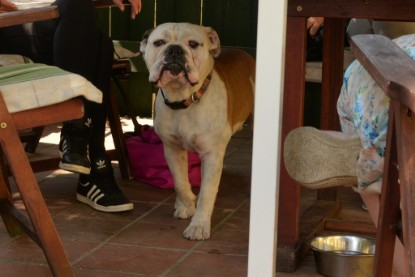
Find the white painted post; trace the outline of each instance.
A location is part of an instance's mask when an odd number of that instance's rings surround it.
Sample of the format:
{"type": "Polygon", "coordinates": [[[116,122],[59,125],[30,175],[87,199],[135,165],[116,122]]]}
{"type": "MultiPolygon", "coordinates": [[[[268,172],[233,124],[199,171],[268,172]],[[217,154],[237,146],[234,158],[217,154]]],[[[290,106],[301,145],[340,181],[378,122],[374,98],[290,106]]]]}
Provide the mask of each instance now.
{"type": "Polygon", "coordinates": [[[258,28],[256,60],[256,88],[255,103],[252,172],[251,185],[250,228],[248,266],[248,277],[266,277],[275,275],[276,267],[276,253],[277,221],[279,197],[280,140],[283,96],[283,90],[285,51],[286,14],[287,0],[260,0],[258,10],[258,28]]]}

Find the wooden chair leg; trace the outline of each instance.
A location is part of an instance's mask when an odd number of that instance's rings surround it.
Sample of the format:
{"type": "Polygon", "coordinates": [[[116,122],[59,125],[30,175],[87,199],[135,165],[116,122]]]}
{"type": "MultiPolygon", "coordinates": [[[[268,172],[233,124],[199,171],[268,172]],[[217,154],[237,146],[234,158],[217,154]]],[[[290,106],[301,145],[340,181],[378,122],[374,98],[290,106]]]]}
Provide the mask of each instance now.
{"type": "Polygon", "coordinates": [[[36,150],[42,135],[45,128],[44,126],[42,126],[38,127],[32,128],[28,130],[20,131],[19,134],[20,138],[23,143],[26,143],[25,150],[26,152],[31,153],[35,153],[36,150]]]}
{"type": "MultiPolygon", "coordinates": [[[[114,89],[111,89],[110,94],[110,101],[108,113],[108,119],[113,139],[116,152],[115,155],[110,155],[117,157],[110,157],[115,158],[119,161],[119,165],[121,176],[124,180],[129,180],[133,179],[125,139],[119,116],[119,112],[114,89]]],[[[118,60],[113,62],[113,79],[115,86],[123,96],[122,88],[118,80],[118,77],[129,78],[131,71],[131,63],[127,60],[118,60]]]]}
{"type": "Polygon", "coordinates": [[[24,231],[15,219],[15,217],[11,216],[9,212],[9,206],[12,201],[12,197],[10,189],[10,185],[8,181],[8,173],[7,175],[8,170],[3,158],[3,152],[0,147],[1,156],[0,154],[0,165],[1,169],[0,178],[0,214],[7,230],[10,236],[14,237],[15,236],[20,235],[24,233],[24,231]]]}
{"type": "Polygon", "coordinates": [[[25,148],[25,151],[29,153],[35,153],[36,150],[42,135],[45,128],[46,127],[42,126],[40,127],[36,127],[32,129],[32,136],[27,140],[25,148]]]}
{"type": "Polygon", "coordinates": [[[376,238],[376,247],[374,264],[373,269],[373,277],[390,276],[392,275],[394,248],[397,231],[398,223],[400,216],[400,209],[399,205],[400,201],[400,191],[398,181],[397,154],[396,137],[395,113],[392,103],[391,104],[389,114],[388,130],[384,169],[381,196],[381,200],[376,238]]]}
{"type": "Polygon", "coordinates": [[[415,253],[415,224],[413,220],[415,217],[415,202],[414,204],[415,193],[414,174],[415,162],[412,156],[415,151],[415,144],[414,140],[415,136],[415,119],[409,109],[392,100],[391,102],[389,117],[388,134],[385,161],[384,180],[382,185],[381,202],[381,209],[379,218],[373,276],[377,277],[386,276],[391,276],[392,272],[395,240],[398,233],[399,218],[402,218],[403,238],[403,243],[405,250],[405,266],[406,272],[405,276],[414,276],[415,272],[415,266],[409,261],[413,261],[415,253]],[[400,185],[397,181],[399,177],[400,185]],[[396,167],[399,163],[399,169],[396,167]]]}
{"type": "Polygon", "coordinates": [[[111,90],[110,95],[110,102],[108,114],[108,120],[110,127],[113,140],[116,151],[117,158],[119,162],[120,173],[122,178],[126,180],[130,180],[133,179],[130,166],[127,148],[124,135],[119,116],[118,108],[113,90],[111,90]]]}
{"type": "Polygon", "coordinates": [[[415,149],[415,116],[411,110],[404,106],[397,103],[394,105],[401,108],[395,112],[397,118],[396,122],[397,128],[397,138],[399,174],[401,193],[401,203],[403,240],[405,249],[405,268],[407,269],[406,276],[415,276],[415,192],[415,161],[414,157],[415,149]]]}
{"type": "MultiPolygon", "coordinates": [[[[19,191],[29,217],[30,221],[9,201],[5,201],[6,187],[4,181],[0,190],[3,196],[1,203],[2,218],[10,216],[14,217],[19,224],[39,246],[43,249],[49,265],[52,271],[55,276],[73,276],[73,273],[59,237],[42,195],[26,154],[23,148],[17,131],[11,116],[8,112],[4,100],[0,97],[0,142],[12,174],[16,182],[16,186],[19,191]]],[[[11,221],[6,220],[6,223],[11,221]]]]}

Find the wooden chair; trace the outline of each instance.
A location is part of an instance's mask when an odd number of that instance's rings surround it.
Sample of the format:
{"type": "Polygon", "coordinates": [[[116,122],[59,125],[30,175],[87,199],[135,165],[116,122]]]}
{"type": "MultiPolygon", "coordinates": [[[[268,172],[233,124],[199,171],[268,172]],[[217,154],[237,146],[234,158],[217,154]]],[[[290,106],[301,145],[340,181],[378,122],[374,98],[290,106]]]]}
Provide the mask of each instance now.
{"type": "MultiPolygon", "coordinates": [[[[39,127],[32,128],[25,130],[19,132],[21,141],[25,144],[25,151],[28,153],[35,153],[36,150],[45,128],[43,125],[39,127]]],[[[33,63],[29,58],[20,55],[8,54],[4,54],[0,53],[0,67],[20,64],[33,63]]]]}
{"type": "MultiPolygon", "coordinates": [[[[414,21],[415,17],[413,11],[415,7],[415,0],[405,0],[394,1],[386,0],[373,0],[369,1],[353,0],[328,0],[287,0],[287,22],[285,60],[283,115],[281,133],[281,142],[291,130],[303,126],[303,109],[305,90],[305,61],[307,30],[306,25],[307,18],[311,16],[324,16],[324,32],[322,78],[321,95],[321,124],[319,128],[325,130],[339,130],[339,123],[336,105],[343,81],[344,27],[345,21],[351,18],[365,18],[375,20],[408,21],[414,21]]],[[[281,164],[279,184],[280,196],[279,203],[277,251],[277,271],[293,272],[306,255],[308,248],[309,239],[324,228],[327,222],[340,212],[342,203],[336,189],[329,189],[319,190],[316,201],[303,213],[301,209],[301,200],[302,188],[290,178],[283,165],[281,164]]],[[[344,225],[336,224],[336,231],[342,231],[344,225]]],[[[348,222],[356,227],[362,228],[353,222],[348,222]]]]}
{"type": "MultiPolygon", "coordinates": [[[[13,205],[13,201],[8,184],[8,179],[5,173],[3,161],[0,182],[0,214],[10,235],[14,236],[25,232],[42,248],[50,268],[54,276],[74,276],[72,270],[53,222],[43,198],[36,179],[19,137],[19,130],[57,123],[82,117],[84,112],[82,100],[77,97],[53,103],[29,107],[19,110],[11,110],[11,105],[7,104],[6,87],[3,82],[0,86],[0,139],[1,149],[21,197],[26,212],[22,212],[13,205]]],[[[59,16],[57,8],[52,6],[42,8],[4,13],[0,13],[0,27],[10,26],[30,22],[55,18],[59,16]]],[[[102,97],[102,93],[81,77],[77,76],[87,85],[81,90],[93,89],[96,97],[102,97]]],[[[14,83],[9,83],[9,88],[17,85],[14,83]]],[[[14,99],[18,103],[25,99],[14,99]]],[[[21,93],[17,93],[15,97],[21,97],[21,93]]],[[[65,89],[69,87],[69,81],[67,87],[65,82],[65,89]]],[[[72,76],[76,74],[67,74],[72,76]]]]}
{"type": "Polygon", "coordinates": [[[391,276],[395,237],[400,234],[399,223],[402,219],[403,242],[405,253],[406,276],[415,276],[415,62],[401,49],[388,38],[378,35],[358,35],[351,38],[352,50],[357,58],[390,99],[390,104],[387,141],[381,199],[381,208],[376,237],[376,249],[373,276],[391,276]]]}

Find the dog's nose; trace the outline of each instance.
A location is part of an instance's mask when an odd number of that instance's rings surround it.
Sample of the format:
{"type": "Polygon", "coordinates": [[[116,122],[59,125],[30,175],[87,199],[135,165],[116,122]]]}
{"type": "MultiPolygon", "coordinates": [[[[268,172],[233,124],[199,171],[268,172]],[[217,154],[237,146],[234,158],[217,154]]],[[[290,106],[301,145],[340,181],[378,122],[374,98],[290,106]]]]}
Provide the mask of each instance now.
{"type": "Polygon", "coordinates": [[[184,52],[182,48],[180,47],[182,46],[176,45],[172,45],[168,47],[166,51],[167,55],[174,57],[182,56],[184,52]]]}
{"type": "Polygon", "coordinates": [[[184,63],[185,65],[185,53],[182,47],[178,45],[170,45],[165,51],[166,55],[165,56],[165,64],[166,62],[164,69],[169,70],[173,75],[177,75],[181,72],[185,70],[184,63]]]}

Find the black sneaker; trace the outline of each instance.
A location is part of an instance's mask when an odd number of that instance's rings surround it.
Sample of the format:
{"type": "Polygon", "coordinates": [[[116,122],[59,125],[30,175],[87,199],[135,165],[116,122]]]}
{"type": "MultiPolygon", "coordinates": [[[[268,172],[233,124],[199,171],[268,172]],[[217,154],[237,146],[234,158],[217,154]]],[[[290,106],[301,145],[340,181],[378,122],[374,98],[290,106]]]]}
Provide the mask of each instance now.
{"type": "Polygon", "coordinates": [[[89,174],[91,169],[90,163],[88,155],[88,146],[90,127],[89,129],[90,122],[88,119],[86,122],[82,121],[75,122],[65,122],[62,129],[61,134],[59,146],[59,150],[61,159],[59,166],[62,169],[73,172],[78,173],[85,174],[89,174]]]}
{"type": "Polygon", "coordinates": [[[97,159],[92,165],[91,175],[87,175],[81,174],[79,178],[77,189],[77,200],[90,206],[98,211],[109,212],[119,212],[133,210],[133,204],[123,194],[116,183],[111,165],[109,159],[97,159]]]}

